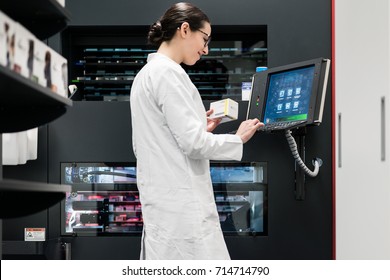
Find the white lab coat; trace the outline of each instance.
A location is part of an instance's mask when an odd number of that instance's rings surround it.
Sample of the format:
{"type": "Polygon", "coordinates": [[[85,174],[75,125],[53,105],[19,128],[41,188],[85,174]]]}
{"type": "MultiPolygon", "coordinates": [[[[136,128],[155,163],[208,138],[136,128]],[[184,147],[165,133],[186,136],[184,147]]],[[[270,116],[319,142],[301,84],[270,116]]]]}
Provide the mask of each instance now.
{"type": "Polygon", "coordinates": [[[198,91],[183,68],[171,59],[159,53],[149,55],[148,62],[137,75],[132,86],[130,100],[132,124],[133,149],[137,159],[137,183],[140,194],[144,224],[142,240],[141,259],[230,259],[224,240],[216,207],[210,175],[209,160],[241,160],[243,145],[240,137],[233,135],[215,135],[206,131],[207,127],[206,112],[198,91]]]}

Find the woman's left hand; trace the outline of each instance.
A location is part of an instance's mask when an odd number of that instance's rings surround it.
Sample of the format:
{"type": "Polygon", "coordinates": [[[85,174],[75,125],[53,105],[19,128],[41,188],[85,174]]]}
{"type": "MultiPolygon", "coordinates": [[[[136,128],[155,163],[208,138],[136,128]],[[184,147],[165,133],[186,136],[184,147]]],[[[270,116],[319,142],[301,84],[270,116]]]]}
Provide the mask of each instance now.
{"type": "Polygon", "coordinates": [[[209,116],[213,113],[213,109],[211,109],[206,112],[207,120],[207,132],[212,132],[220,123],[222,119],[223,118],[210,118],[209,116]]]}

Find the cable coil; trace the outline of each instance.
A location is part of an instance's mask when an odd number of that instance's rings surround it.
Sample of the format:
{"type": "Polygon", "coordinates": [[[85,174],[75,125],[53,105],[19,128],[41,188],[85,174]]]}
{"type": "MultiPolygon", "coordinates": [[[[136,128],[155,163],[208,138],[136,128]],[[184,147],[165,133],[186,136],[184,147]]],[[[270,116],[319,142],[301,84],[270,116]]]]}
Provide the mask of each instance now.
{"type": "Polygon", "coordinates": [[[318,175],[319,171],[319,169],[322,163],[321,159],[317,158],[316,157],[313,161],[314,168],[314,171],[312,171],[308,168],[299,155],[296,142],[294,138],[291,134],[291,130],[286,130],[285,133],[286,138],[293,156],[299,166],[303,169],[305,173],[311,177],[314,177],[318,175]]]}

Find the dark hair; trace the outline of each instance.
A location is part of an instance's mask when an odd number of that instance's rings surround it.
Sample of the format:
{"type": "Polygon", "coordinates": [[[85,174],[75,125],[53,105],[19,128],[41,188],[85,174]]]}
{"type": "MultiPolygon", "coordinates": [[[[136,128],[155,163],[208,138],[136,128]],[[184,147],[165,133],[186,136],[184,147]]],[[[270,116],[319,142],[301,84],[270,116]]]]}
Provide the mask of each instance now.
{"type": "Polygon", "coordinates": [[[159,47],[163,41],[170,41],[174,35],[178,27],[180,27],[182,23],[187,22],[189,25],[191,30],[193,31],[197,30],[203,26],[205,22],[211,23],[209,19],[205,13],[195,6],[189,3],[182,2],[175,4],[167,10],[163,16],[156,22],[150,26],[148,37],[148,43],[155,46],[159,47]]]}

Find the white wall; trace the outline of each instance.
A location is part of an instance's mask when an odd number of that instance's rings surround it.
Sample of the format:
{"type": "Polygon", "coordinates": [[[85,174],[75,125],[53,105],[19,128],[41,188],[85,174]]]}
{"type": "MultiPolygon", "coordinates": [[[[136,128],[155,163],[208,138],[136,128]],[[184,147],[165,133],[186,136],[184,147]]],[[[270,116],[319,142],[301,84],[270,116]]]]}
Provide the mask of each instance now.
{"type": "Polygon", "coordinates": [[[388,0],[335,0],[335,80],[336,106],[335,110],[336,130],[336,259],[390,259],[390,170],[389,166],[390,154],[390,140],[389,133],[390,129],[389,56],[390,48],[389,44],[390,32],[389,18],[390,14],[390,5],[388,0]],[[381,100],[385,96],[386,124],[386,142],[385,161],[382,160],[381,137],[381,100]],[[341,113],[341,133],[339,133],[340,125],[337,121],[341,113]]]}

